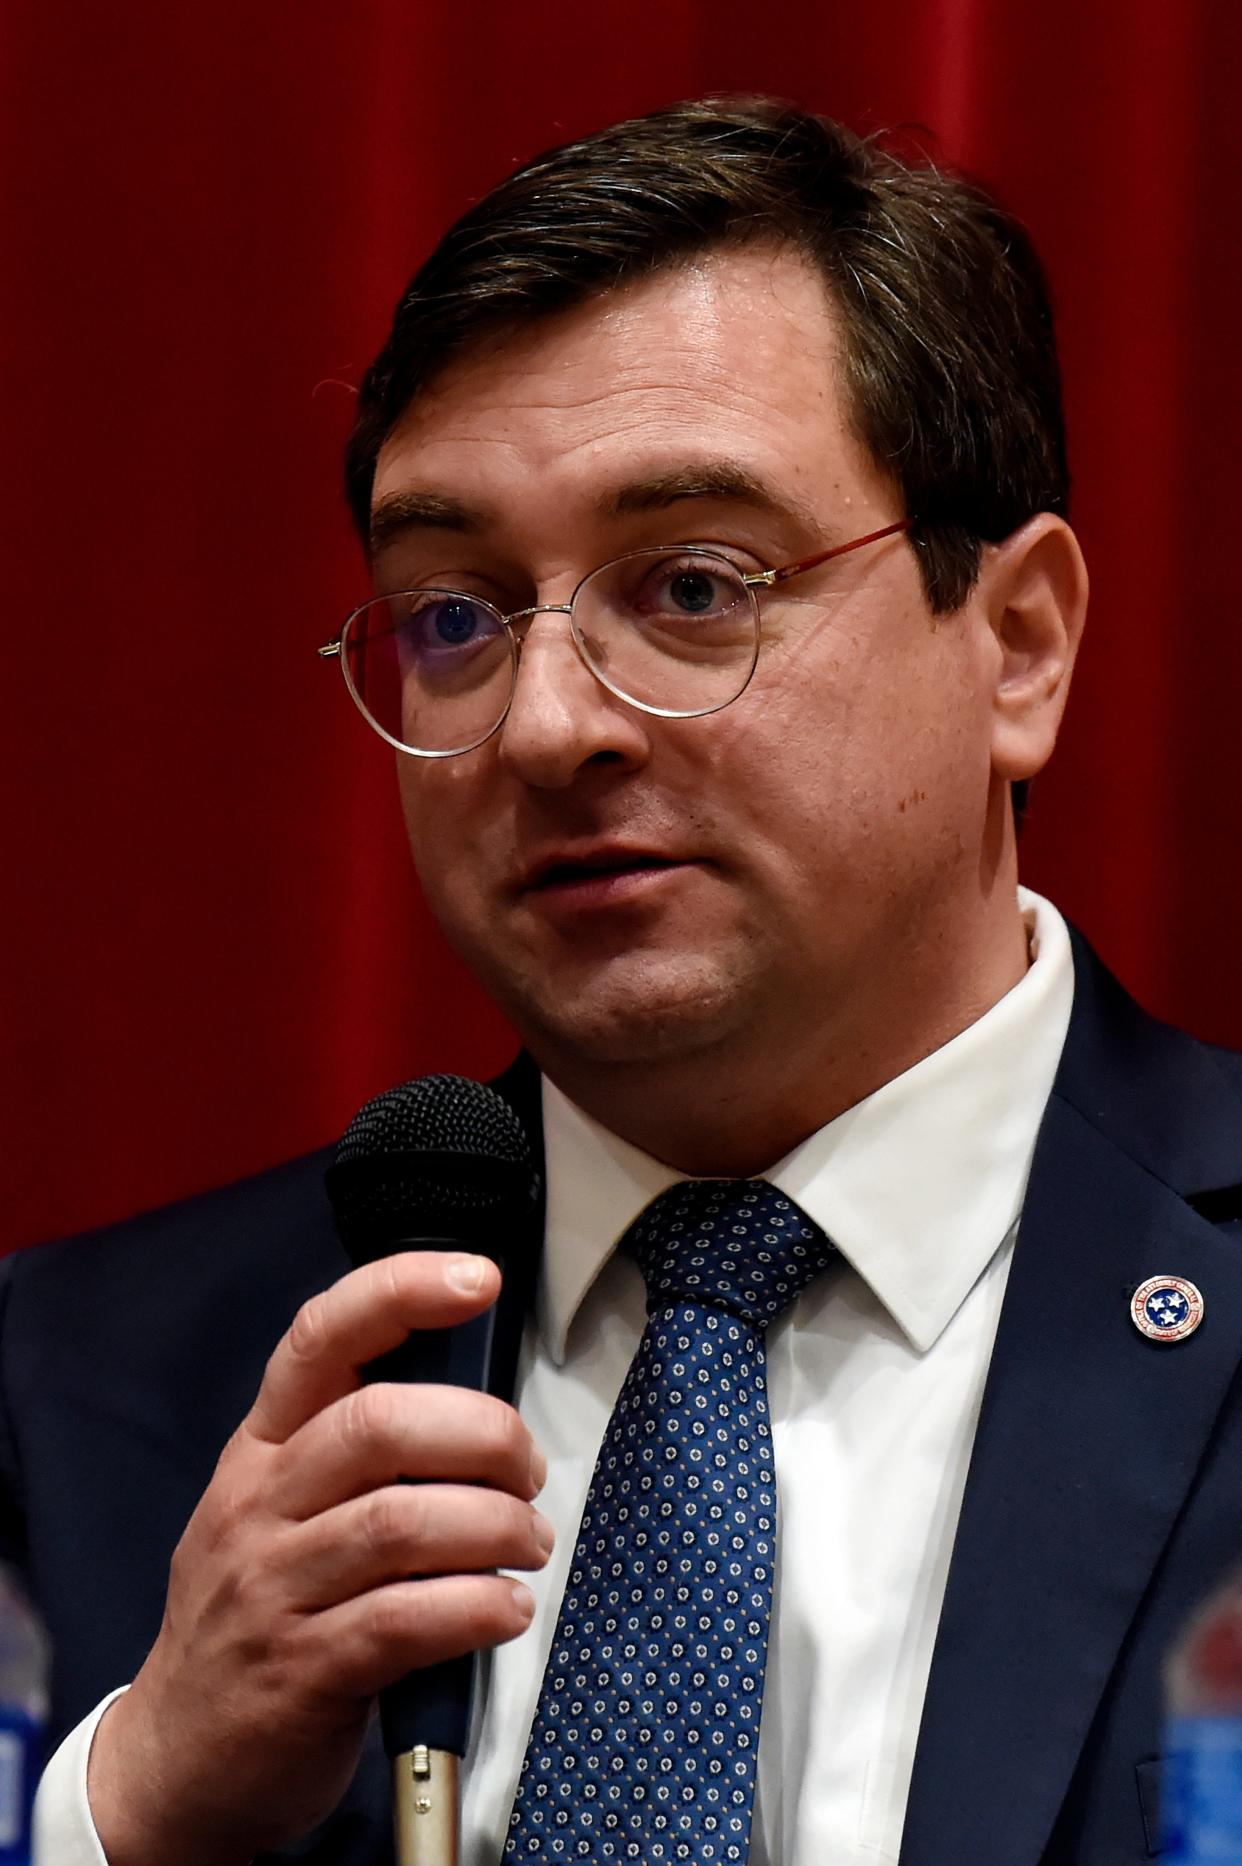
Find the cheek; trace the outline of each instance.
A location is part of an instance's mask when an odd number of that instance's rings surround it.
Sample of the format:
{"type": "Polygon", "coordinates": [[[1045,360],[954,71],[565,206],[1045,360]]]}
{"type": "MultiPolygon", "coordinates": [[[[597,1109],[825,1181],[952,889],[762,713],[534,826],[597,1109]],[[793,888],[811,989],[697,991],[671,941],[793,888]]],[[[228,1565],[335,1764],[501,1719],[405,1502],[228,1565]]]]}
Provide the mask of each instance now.
{"type": "Polygon", "coordinates": [[[774,656],[739,707],[724,715],[713,751],[713,780],[728,785],[738,809],[762,835],[802,849],[812,865],[815,849],[842,857],[861,843],[889,840],[898,846],[929,836],[955,840],[987,794],[989,716],[963,635],[949,623],[934,626],[921,614],[909,617],[900,629],[837,628],[803,654],[774,656]]]}
{"type": "Polygon", "coordinates": [[[881,691],[860,678],[861,645],[841,632],[826,633],[817,644],[798,653],[782,644],[760,665],[756,679],[739,704],[722,715],[715,753],[716,776],[729,782],[739,806],[777,830],[791,812],[800,820],[823,820],[826,811],[835,813],[862,787],[869,791],[884,762],[880,752],[887,733],[878,719],[881,691]]]}
{"type": "Polygon", "coordinates": [[[400,802],[410,850],[423,892],[434,910],[467,894],[477,865],[470,858],[477,839],[477,823],[487,821],[477,797],[478,776],[464,768],[466,760],[449,760],[423,763],[403,759],[399,773],[400,802]]]}
{"type": "MultiPolygon", "coordinates": [[[[925,642],[905,678],[882,688],[874,697],[874,729],[869,735],[872,745],[882,748],[874,766],[876,794],[894,821],[893,834],[897,841],[926,842],[928,859],[942,859],[977,839],[987,810],[990,780],[990,709],[966,638],[951,620],[939,624],[925,642]]],[[[917,866],[921,854],[916,848],[911,858],[917,866]]]]}

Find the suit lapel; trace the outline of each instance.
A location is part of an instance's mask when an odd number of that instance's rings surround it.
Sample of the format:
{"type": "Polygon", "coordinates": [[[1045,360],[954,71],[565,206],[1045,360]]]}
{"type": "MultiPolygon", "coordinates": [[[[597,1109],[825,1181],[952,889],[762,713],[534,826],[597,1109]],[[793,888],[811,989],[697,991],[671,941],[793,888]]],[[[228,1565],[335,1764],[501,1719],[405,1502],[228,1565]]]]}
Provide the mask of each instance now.
{"type": "Polygon", "coordinates": [[[1220,1405],[1242,1358],[1242,1253],[1187,1203],[1187,1196],[1242,1180],[1242,1108],[1205,1050],[1143,1017],[1079,945],[1074,1019],[1060,1074],[1041,1132],[983,1402],[924,1710],[901,1854],[902,1866],[938,1866],[947,1858],[989,1861],[987,1866],[1037,1866],[1115,1660],[1194,1475],[1220,1405]],[[1139,1283],[1160,1272],[1190,1278],[1205,1296],[1205,1320],[1181,1343],[1149,1343],[1129,1319],[1129,1298],[1139,1283]]]}

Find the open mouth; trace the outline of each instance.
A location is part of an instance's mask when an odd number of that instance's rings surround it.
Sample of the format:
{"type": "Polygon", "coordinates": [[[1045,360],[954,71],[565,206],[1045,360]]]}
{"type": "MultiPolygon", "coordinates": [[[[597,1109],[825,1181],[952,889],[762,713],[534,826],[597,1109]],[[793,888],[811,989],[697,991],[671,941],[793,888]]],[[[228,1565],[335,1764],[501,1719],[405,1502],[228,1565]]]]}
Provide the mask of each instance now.
{"type": "Polygon", "coordinates": [[[611,857],[553,863],[538,875],[532,885],[537,889],[572,886],[653,872],[682,865],[674,860],[653,855],[637,854],[633,856],[611,857]]]}

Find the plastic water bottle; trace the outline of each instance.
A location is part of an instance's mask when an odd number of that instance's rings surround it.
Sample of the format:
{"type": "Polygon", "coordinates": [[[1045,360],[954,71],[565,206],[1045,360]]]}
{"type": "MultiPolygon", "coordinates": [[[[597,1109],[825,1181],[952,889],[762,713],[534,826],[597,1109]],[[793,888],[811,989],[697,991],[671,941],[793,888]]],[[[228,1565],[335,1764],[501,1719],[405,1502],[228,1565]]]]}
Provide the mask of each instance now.
{"type": "Polygon", "coordinates": [[[10,1570],[0,1565],[0,1866],[31,1866],[31,1811],[37,1779],[44,1759],[44,1738],[47,1716],[48,1648],[45,1632],[18,1577],[10,1570]]]}
{"type": "Polygon", "coordinates": [[[1166,1669],[1168,1720],[1161,1794],[1165,1845],[1164,1866],[1242,1866],[1242,1574],[1236,1574],[1197,1611],[1173,1649],[1166,1669]]]}

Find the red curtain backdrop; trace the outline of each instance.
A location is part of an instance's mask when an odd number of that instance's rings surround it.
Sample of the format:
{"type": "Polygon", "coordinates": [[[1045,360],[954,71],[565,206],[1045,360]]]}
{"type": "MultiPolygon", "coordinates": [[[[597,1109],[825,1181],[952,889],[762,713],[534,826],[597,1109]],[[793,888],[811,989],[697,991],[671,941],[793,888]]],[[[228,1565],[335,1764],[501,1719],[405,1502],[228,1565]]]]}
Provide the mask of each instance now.
{"type": "Polygon", "coordinates": [[[210,6],[11,0],[0,22],[6,290],[5,680],[13,776],[5,822],[10,881],[3,1242],[12,1245],[108,1220],[249,1171],[334,1137],[368,1093],[431,1068],[486,1072],[505,1060],[513,1041],[433,932],[407,867],[389,761],[314,652],[366,586],[337,485],[352,392],[403,281],[444,224],[512,165],[549,143],[683,96],[719,89],[772,90],[869,129],[898,124],[988,181],[1035,232],[1059,302],[1080,530],[1095,579],[1091,630],[1059,759],[1035,790],[1025,874],[1076,918],[1143,1002],[1200,1034],[1242,1045],[1242,879],[1235,804],[1242,664],[1238,622],[1240,53],[1235,0],[1043,0],[893,0],[879,8],[811,0],[599,0],[519,8],[432,0],[215,0],[210,6]]]}

